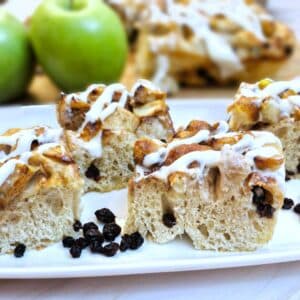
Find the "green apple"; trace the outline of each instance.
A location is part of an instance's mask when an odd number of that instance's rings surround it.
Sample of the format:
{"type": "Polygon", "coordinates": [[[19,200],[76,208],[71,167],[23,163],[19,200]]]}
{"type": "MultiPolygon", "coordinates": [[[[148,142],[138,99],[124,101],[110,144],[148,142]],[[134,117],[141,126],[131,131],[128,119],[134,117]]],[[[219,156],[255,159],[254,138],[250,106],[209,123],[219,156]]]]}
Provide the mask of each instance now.
{"type": "Polygon", "coordinates": [[[127,41],[125,31],[119,18],[113,10],[100,0],[44,0],[36,10],[31,18],[30,27],[30,37],[38,60],[46,72],[58,86],[67,92],[71,91],[84,89],[88,84],[95,83],[110,83],[118,80],[122,72],[125,65],[127,54],[127,41]]]}
{"type": "Polygon", "coordinates": [[[3,9],[0,9],[0,102],[8,101],[17,97],[24,93],[32,76],[33,70],[33,57],[27,33],[22,23],[3,9]]]}

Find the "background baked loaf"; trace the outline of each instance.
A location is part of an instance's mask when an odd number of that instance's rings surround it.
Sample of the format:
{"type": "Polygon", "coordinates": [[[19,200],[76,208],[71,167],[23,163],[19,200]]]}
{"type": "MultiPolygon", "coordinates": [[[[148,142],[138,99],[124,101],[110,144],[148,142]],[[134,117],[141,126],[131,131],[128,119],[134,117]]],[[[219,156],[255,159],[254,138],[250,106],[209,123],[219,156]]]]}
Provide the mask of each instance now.
{"type": "Polygon", "coordinates": [[[190,237],[196,249],[205,249],[225,251],[236,251],[253,250],[271,240],[276,220],[277,210],[282,207],[284,178],[284,160],[281,150],[281,143],[272,133],[264,132],[228,133],[224,123],[213,125],[198,121],[192,121],[186,130],[179,131],[174,139],[169,144],[164,144],[156,140],[144,139],[138,140],[135,145],[136,176],[129,183],[128,199],[128,216],[125,228],[126,233],[137,231],[158,243],[164,243],[172,240],[177,236],[185,233],[190,237]]]}
{"type": "Polygon", "coordinates": [[[300,136],[300,80],[296,79],[291,81],[280,81],[276,82],[269,79],[265,79],[253,84],[242,83],[236,95],[233,103],[227,108],[230,115],[229,125],[231,130],[252,130],[250,129],[269,131],[279,137],[282,143],[286,161],[285,165],[287,171],[287,175],[296,178],[300,178],[300,146],[299,142],[300,136]]]}
{"type": "Polygon", "coordinates": [[[29,129],[10,129],[0,137],[0,245],[0,253],[8,253],[13,251],[17,244],[22,243],[28,248],[40,249],[52,242],[60,241],[63,236],[72,234],[74,220],[79,218],[79,202],[83,184],[76,165],[62,143],[61,139],[62,131],[45,127],[36,127],[29,129]]]}
{"type": "Polygon", "coordinates": [[[67,144],[80,168],[81,174],[85,181],[85,191],[93,190],[103,192],[125,187],[134,170],[133,145],[137,138],[147,136],[168,141],[174,134],[172,123],[165,100],[166,94],[154,87],[150,82],[139,80],[129,93],[122,84],[114,84],[109,86],[99,85],[92,85],[85,92],[63,96],[57,107],[59,122],[64,129],[67,144]]]}
{"type": "Polygon", "coordinates": [[[135,53],[137,77],[148,78],[167,92],[174,93],[182,86],[224,85],[244,81],[254,82],[262,78],[276,74],[278,70],[292,54],[295,47],[295,39],[291,30],[285,25],[271,17],[256,1],[242,0],[221,0],[217,1],[205,0],[156,0],[147,2],[136,0],[108,0],[125,21],[126,26],[131,25],[130,33],[134,30],[137,41],[133,48],[135,53]]]}

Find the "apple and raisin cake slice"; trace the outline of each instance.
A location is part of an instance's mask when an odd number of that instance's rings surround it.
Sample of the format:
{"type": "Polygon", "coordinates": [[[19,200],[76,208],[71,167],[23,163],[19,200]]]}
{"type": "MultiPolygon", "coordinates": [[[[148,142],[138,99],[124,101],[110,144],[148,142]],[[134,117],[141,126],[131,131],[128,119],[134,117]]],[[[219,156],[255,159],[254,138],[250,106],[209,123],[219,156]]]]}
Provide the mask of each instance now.
{"type": "Polygon", "coordinates": [[[186,233],[197,249],[207,249],[224,251],[253,250],[269,241],[272,236],[277,216],[277,211],[282,207],[285,170],[281,144],[279,139],[269,132],[227,132],[226,123],[222,122],[212,125],[202,121],[192,121],[186,128],[178,131],[174,139],[167,144],[154,139],[144,138],[137,141],[134,148],[134,157],[137,166],[135,176],[129,181],[128,214],[125,229],[126,233],[138,231],[143,235],[159,243],[169,242],[179,235],[186,233]]]}
{"type": "Polygon", "coordinates": [[[45,127],[36,127],[28,129],[10,129],[0,136],[0,254],[12,252],[19,243],[23,244],[27,247],[38,249],[46,246],[50,243],[60,241],[64,235],[69,235],[73,233],[72,225],[79,216],[79,201],[83,186],[83,181],[80,176],[77,166],[64,146],[62,140],[62,130],[45,127]]]}
{"type": "Polygon", "coordinates": [[[229,125],[231,130],[257,130],[270,131],[280,138],[283,148],[286,161],[285,164],[288,176],[296,177],[300,178],[300,87],[300,79],[296,79],[289,81],[274,81],[269,79],[265,79],[253,84],[242,83],[235,96],[234,102],[227,108],[230,115],[229,125]]]}
{"type": "Polygon", "coordinates": [[[294,35],[288,27],[272,18],[265,10],[254,1],[234,0],[221,0],[217,1],[205,0],[158,0],[149,2],[146,16],[140,21],[139,36],[136,47],[136,64],[138,77],[149,78],[167,92],[176,92],[179,86],[199,86],[209,84],[227,84],[237,81],[255,81],[265,77],[273,75],[292,53],[295,45],[294,35]]]}
{"type": "Polygon", "coordinates": [[[134,172],[133,145],[137,138],[145,136],[167,141],[174,135],[173,126],[165,99],[166,95],[147,81],[138,80],[130,92],[122,84],[102,85],[91,85],[85,92],[63,95],[57,106],[59,122],[64,129],[67,144],[80,168],[81,173],[85,181],[85,191],[93,190],[103,192],[126,187],[128,181],[134,172]]]}

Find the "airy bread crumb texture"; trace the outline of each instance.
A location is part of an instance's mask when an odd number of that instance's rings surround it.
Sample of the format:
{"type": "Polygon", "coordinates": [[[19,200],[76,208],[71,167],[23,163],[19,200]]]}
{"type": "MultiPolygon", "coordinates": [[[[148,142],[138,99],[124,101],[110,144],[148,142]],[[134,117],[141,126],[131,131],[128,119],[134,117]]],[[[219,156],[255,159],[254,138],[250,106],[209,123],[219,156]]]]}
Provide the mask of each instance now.
{"type": "Polygon", "coordinates": [[[276,221],[277,212],[270,218],[260,216],[257,212],[253,200],[252,187],[256,185],[263,186],[268,195],[268,201],[276,211],[281,207],[283,196],[275,185],[251,178],[251,172],[250,167],[242,156],[237,157],[227,153],[218,167],[207,169],[204,176],[201,180],[180,172],[171,174],[167,183],[155,177],[147,177],[137,182],[130,180],[129,189],[128,216],[124,232],[129,233],[136,231],[158,243],[166,243],[183,234],[187,234],[197,249],[224,251],[251,251],[266,243],[271,239],[276,221]],[[163,222],[163,216],[166,212],[174,215],[176,219],[176,225],[169,229],[163,222]]]}
{"type": "Polygon", "coordinates": [[[78,215],[76,200],[78,200],[80,191],[75,186],[71,188],[62,186],[54,187],[37,188],[33,182],[23,193],[13,200],[4,208],[0,209],[0,253],[11,253],[17,244],[21,243],[25,244],[27,248],[38,249],[44,248],[51,243],[60,241],[63,236],[74,233],[72,227],[74,220],[78,215]]]}
{"type": "Polygon", "coordinates": [[[285,159],[285,164],[288,176],[295,178],[300,178],[300,121],[295,121],[291,119],[287,118],[281,120],[278,124],[270,125],[262,128],[262,130],[266,130],[271,132],[275,134],[281,140],[283,147],[285,159]]]}

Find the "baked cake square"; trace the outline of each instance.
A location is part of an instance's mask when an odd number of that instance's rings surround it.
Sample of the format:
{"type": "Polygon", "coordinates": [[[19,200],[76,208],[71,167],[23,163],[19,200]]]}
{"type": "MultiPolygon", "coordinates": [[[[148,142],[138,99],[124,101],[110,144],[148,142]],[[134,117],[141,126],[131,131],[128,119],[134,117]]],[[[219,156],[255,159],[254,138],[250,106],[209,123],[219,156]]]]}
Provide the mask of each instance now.
{"type": "Polygon", "coordinates": [[[36,127],[28,129],[10,129],[0,136],[0,254],[12,252],[19,243],[26,245],[26,247],[39,249],[46,246],[50,243],[60,241],[64,235],[69,235],[73,233],[72,225],[79,216],[79,201],[83,185],[78,169],[62,142],[62,130],[45,127],[36,127]]]}
{"type": "Polygon", "coordinates": [[[189,236],[196,248],[225,251],[236,251],[253,250],[267,242],[271,239],[276,222],[277,212],[282,206],[284,190],[284,160],[280,140],[271,133],[258,131],[238,132],[227,132],[226,123],[222,122],[211,125],[202,121],[192,121],[186,128],[178,131],[174,139],[169,144],[154,139],[144,138],[137,141],[134,148],[134,157],[137,165],[135,175],[129,182],[128,203],[128,215],[125,228],[125,233],[131,233],[137,231],[158,243],[166,243],[185,233],[189,236]]]}
{"type": "Polygon", "coordinates": [[[274,81],[270,79],[265,79],[253,84],[242,83],[234,98],[234,102],[227,108],[230,116],[229,124],[231,130],[257,130],[270,131],[280,138],[283,146],[287,175],[296,178],[300,178],[300,87],[300,79],[288,81],[274,81]]]}
{"type": "Polygon", "coordinates": [[[84,92],[66,95],[62,95],[57,107],[59,124],[64,128],[67,145],[80,168],[81,174],[85,181],[85,190],[105,192],[126,187],[128,181],[134,172],[133,146],[136,139],[144,136],[151,137],[166,141],[170,140],[174,134],[172,122],[165,99],[166,95],[146,80],[138,80],[130,92],[122,84],[102,85],[92,85],[84,92]]]}

